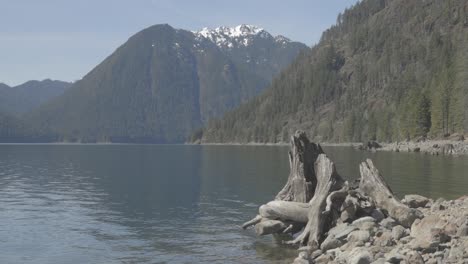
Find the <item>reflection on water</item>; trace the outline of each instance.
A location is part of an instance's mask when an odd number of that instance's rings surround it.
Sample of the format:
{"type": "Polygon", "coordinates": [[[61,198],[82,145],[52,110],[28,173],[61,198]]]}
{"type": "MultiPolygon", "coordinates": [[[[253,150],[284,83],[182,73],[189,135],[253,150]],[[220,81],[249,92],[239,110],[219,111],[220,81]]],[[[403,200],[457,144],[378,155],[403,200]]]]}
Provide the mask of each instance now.
{"type": "MultiPolygon", "coordinates": [[[[288,174],[287,147],[255,146],[170,146],[148,145],[0,145],[0,247],[2,251],[0,263],[189,263],[200,262],[223,263],[281,263],[290,261],[298,254],[294,249],[283,245],[273,237],[257,238],[252,230],[243,231],[238,227],[255,214],[259,205],[270,200],[283,185],[288,174]]],[[[437,157],[407,153],[370,153],[335,147],[324,149],[336,163],[339,173],[350,179],[358,176],[358,163],[367,157],[371,157],[397,194],[417,193],[433,197],[453,198],[467,193],[468,177],[464,175],[468,165],[466,157],[437,157]]]]}

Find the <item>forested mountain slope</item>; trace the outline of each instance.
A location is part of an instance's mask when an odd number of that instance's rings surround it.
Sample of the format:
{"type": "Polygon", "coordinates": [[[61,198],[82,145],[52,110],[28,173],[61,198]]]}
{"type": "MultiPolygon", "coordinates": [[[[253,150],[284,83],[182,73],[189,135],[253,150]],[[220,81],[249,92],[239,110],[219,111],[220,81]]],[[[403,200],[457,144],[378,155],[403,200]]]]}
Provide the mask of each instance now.
{"type": "Polygon", "coordinates": [[[4,84],[0,84],[0,112],[4,112],[12,114],[21,114],[30,111],[35,108],[51,99],[60,95],[71,86],[71,83],[47,79],[42,81],[30,81],[14,87],[10,87],[4,84]]]}
{"type": "Polygon", "coordinates": [[[374,139],[385,141],[403,140],[423,136],[437,137],[456,132],[463,133],[468,132],[468,2],[463,0],[363,0],[337,17],[337,24],[324,32],[320,41],[311,51],[303,54],[274,80],[271,86],[264,93],[226,115],[223,119],[210,122],[206,129],[193,138],[201,137],[202,142],[272,142],[287,141],[287,137],[296,129],[305,129],[314,140],[344,142],[374,139]]]}
{"type": "Polygon", "coordinates": [[[269,85],[273,76],[283,69],[303,50],[309,49],[303,44],[294,42],[280,36],[274,37],[262,29],[253,26],[243,25],[233,28],[223,27],[211,30],[207,28],[197,32],[175,29],[168,25],[155,25],[136,34],[83,78],[75,83],[65,94],[27,115],[27,121],[42,131],[51,131],[59,136],[57,141],[88,142],[141,142],[164,143],[183,142],[193,130],[200,127],[210,119],[219,116],[251,98],[269,85]]]}

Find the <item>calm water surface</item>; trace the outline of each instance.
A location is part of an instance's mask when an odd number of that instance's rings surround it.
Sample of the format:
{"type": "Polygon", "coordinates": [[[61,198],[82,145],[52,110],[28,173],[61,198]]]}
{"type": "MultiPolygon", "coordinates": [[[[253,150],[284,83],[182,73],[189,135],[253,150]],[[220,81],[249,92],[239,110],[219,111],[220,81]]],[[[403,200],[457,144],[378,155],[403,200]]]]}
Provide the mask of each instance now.
{"type": "MultiPolygon", "coordinates": [[[[243,231],[238,226],[256,214],[258,206],[272,199],[284,184],[288,173],[287,147],[267,146],[175,146],[153,145],[0,145],[0,263],[245,263],[288,263],[297,255],[295,249],[281,245],[270,236],[257,239],[252,230],[243,231]]],[[[432,197],[454,198],[468,193],[468,157],[438,157],[408,153],[369,153],[356,151],[351,148],[330,147],[324,149],[336,163],[339,173],[350,179],[358,177],[358,163],[367,157],[371,157],[393,189],[400,196],[409,193],[417,193],[432,197]]]]}

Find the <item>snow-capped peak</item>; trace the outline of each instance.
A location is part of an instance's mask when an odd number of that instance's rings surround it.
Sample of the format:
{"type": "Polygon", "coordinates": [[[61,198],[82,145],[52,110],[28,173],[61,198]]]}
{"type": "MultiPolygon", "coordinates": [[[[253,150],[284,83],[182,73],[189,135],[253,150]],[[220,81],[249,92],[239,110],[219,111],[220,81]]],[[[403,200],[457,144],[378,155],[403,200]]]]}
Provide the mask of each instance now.
{"type": "Polygon", "coordinates": [[[250,39],[254,36],[259,36],[263,38],[271,37],[271,35],[262,28],[252,25],[243,24],[233,27],[226,27],[224,26],[215,28],[215,29],[204,28],[198,31],[192,32],[198,37],[208,39],[217,44],[218,46],[231,48],[235,45],[240,45],[247,46],[251,43],[250,39]]]}
{"type": "Polygon", "coordinates": [[[224,26],[218,27],[214,29],[210,29],[206,27],[199,31],[192,32],[198,35],[200,35],[206,38],[210,38],[210,36],[214,35],[218,35],[220,34],[226,36],[224,37],[229,37],[234,38],[247,36],[252,35],[256,35],[265,30],[262,30],[264,29],[253,25],[249,25],[244,24],[233,27],[228,27],[224,26]]]}

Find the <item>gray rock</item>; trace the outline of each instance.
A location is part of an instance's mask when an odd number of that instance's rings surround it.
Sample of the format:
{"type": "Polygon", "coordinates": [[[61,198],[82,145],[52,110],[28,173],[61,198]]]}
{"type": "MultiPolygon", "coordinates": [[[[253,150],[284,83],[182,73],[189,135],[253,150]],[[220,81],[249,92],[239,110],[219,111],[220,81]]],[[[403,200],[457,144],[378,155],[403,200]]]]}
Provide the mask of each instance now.
{"type": "Polygon", "coordinates": [[[403,244],[407,244],[413,240],[414,238],[410,236],[406,236],[402,238],[398,241],[403,244]]]}
{"type": "Polygon", "coordinates": [[[373,260],[372,256],[370,253],[370,252],[363,248],[359,247],[352,249],[350,253],[348,254],[347,263],[350,264],[370,264],[373,260]]]}
{"type": "Polygon", "coordinates": [[[375,219],[374,218],[370,216],[365,216],[367,217],[364,217],[357,219],[356,220],[352,222],[352,225],[359,227],[360,224],[368,222],[374,222],[377,220],[375,219]]]}
{"type": "Polygon", "coordinates": [[[321,263],[325,264],[330,263],[332,260],[333,262],[333,257],[331,255],[325,254],[323,254],[321,255],[314,260],[314,263],[317,264],[323,264],[321,263]]]}
{"type": "Polygon", "coordinates": [[[298,257],[293,261],[293,264],[309,264],[308,254],[305,252],[300,252],[298,257]]]}
{"type": "Polygon", "coordinates": [[[339,224],[333,228],[328,232],[329,236],[331,235],[335,237],[337,239],[342,239],[348,236],[348,234],[358,229],[357,227],[349,225],[345,223],[341,224],[339,224]]]}
{"type": "Polygon", "coordinates": [[[464,256],[463,250],[462,249],[457,247],[454,247],[450,249],[448,256],[448,260],[452,262],[454,262],[462,260],[464,256]]]}
{"type": "Polygon", "coordinates": [[[401,262],[404,258],[404,256],[396,252],[392,252],[389,254],[388,255],[386,259],[387,262],[397,264],[401,262]]]}
{"type": "Polygon", "coordinates": [[[332,236],[328,236],[322,243],[320,247],[323,252],[325,252],[328,250],[337,248],[343,245],[343,243],[341,240],[337,239],[336,238],[332,236]]]}
{"type": "Polygon", "coordinates": [[[426,205],[430,200],[424,196],[413,194],[409,195],[405,195],[404,199],[401,201],[410,207],[411,208],[416,208],[425,207],[426,205]]]}
{"type": "Polygon", "coordinates": [[[464,225],[465,226],[461,226],[458,230],[456,235],[460,237],[468,236],[468,226],[464,225]]]}
{"type": "Polygon", "coordinates": [[[309,264],[309,262],[307,254],[305,256],[304,253],[306,252],[301,252],[298,257],[294,259],[293,264],[309,264]]]}
{"type": "Polygon", "coordinates": [[[378,222],[383,221],[381,220],[385,219],[385,216],[380,209],[375,209],[371,212],[371,216],[378,222]]]}
{"type": "Polygon", "coordinates": [[[337,258],[339,258],[343,252],[338,248],[333,249],[329,250],[328,249],[327,254],[329,254],[335,259],[333,260],[337,260],[337,258]]]}
{"type": "Polygon", "coordinates": [[[375,219],[372,217],[368,216],[357,219],[351,225],[355,226],[361,230],[366,230],[368,231],[373,229],[377,225],[376,223],[376,219],[375,219]]]}
{"type": "Polygon", "coordinates": [[[440,243],[445,243],[450,241],[451,237],[446,233],[444,229],[438,228],[431,228],[430,232],[431,236],[431,241],[436,241],[440,243]]]}
{"type": "Polygon", "coordinates": [[[442,219],[441,218],[440,216],[436,215],[430,215],[428,216],[427,216],[421,220],[416,220],[413,224],[411,228],[411,232],[410,235],[418,240],[430,241],[432,240],[431,229],[436,228],[440,229],[444,227],[446,225],[446,221],[442,219]]]}
{"type": "Polygon", "coordinates": [[[421,255],[416,251],[411,251],[406,254],[407,260],[408,263],[415,264],[424,264],[424,261],[421,255]]]}
{"type": "Polygon", "coordinates": [[[392,246],[395,244],[392,236],[392,233],[388,231],[384,232],[374,239],[374,245],[376,245],[382,247],[387,247],[392,246]]]}
{"type": "Polygon", "coordinates": [[[368,242],[370,238],[370,233],[367,231],[362,230],[358,230],[350,233],[347,237],[348,244],[350,244],[354,246],[361,246],[368,242]]]}
{"type": "Polygon", "coordinates": [[[314,259],[318,257],[323,254],[323,251],[319,249],[317,250],[316,250],[310,254],[310,259],[314,259]]]}
{"type": "Polygon", "coordinates": [[[374,228],[378,225],[374,222],[365,222],[363,223],[359,226],[360,231],[361,230],[368,231],[372,233],[373,234],[374,232],[374,228]]]}
{"type": "Polygon", "coordinates": [[[468,236],[468,220],[464,220],[460,219],[459,224],[460,222],[459,226],[460,226],[457,231],[457,236],[462,237],[468,236]]]}
{"type": "Polygon", "coordinates": [[[383,227],[390,230],[395,226],[397,225],[396,221],[392,218],[388,217],[384,219],[383,219],[380,224],[383,227]]]}
{"type": "Polygon", "coordinates": [[[405,228],[403,226],[399,225],[398,225],[394,227],[393,226],[392,233],[392,238],[396,241],[397,241],[404,237],[408,235],[405,228]]]}
{"type": "Polygon", "coordinates": [[[386,262],[385,258],[378,258],[378,259],[372,262],[371,264],[385,264],[386,262]]]}
{"type": "Polygon", "coordinates": [[[421,251],[424,253],[432,253],[436,251],[440,243],[441,242],[428,240],[417,239],[413,239],[412,241],[408,243],[409,248],[415,250],[421,251]]]}

